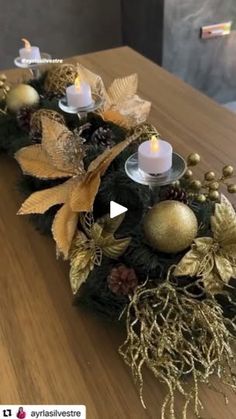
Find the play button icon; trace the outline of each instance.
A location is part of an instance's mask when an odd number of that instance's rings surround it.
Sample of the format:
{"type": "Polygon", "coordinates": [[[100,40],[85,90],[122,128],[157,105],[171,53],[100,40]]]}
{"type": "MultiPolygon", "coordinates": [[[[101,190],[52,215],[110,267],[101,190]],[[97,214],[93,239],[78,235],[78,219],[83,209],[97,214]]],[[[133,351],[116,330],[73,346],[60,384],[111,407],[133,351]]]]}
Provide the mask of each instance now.
{"type": "Polygon", "coordinates": [[[110,201],[110,218],[114,218],[119,215],[126,212],[128,209],[125,207],[121,205],[114,201],[110,201]]]}

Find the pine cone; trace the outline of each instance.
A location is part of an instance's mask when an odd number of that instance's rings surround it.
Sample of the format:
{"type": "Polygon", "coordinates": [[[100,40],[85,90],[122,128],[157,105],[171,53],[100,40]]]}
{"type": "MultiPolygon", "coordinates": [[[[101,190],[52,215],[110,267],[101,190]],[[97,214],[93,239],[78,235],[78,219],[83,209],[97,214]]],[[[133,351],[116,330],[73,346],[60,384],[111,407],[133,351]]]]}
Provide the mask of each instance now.
{"type": "Polygon", "coordinates": [[[107,279],[109,289],[115,294],[120,295],[128,295],[132,293],[137,286],[138,284],[138,280],[135,272],[133,268],[129,268],[123,264],[122,264],[113,268],[110,273],[107,279]]]}
{"type": "Polygon", "coordinates": [[[165,200],[175,200],[183,203],[188,204],[188,200],[187,193],[182,189],[178,187],[174,186],[170,186],[165,192],[164,197],[165,200]]]}
{"type": "Polygon", "coordinates": [[[114,135],[112,131],[109,127],[98,127],[94,132],[91,137],[91,143],[95,145],[101,145],[105,147],[111,147],[115,144],[114,141],[114,135]]]}
{"type": "Polygon", "coordinates": [[[36,111],[31,107],[22,107],[17,113],[16,117],[17,121],[18,124],[21,129],[27,132],[31,131],[30,130],[30,123],[32,114],[36,111]]]}

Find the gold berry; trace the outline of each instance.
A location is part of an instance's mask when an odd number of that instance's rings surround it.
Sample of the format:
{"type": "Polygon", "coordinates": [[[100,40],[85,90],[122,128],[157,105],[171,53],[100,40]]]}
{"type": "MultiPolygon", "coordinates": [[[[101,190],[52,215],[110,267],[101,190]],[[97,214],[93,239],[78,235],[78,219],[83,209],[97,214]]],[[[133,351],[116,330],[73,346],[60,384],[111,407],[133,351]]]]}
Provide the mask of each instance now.
{"type": "Polygon", "coordinates": [[[208,171],[210,172],[205,173],[204,177],[206,181],[211,181],[215,179],[215,173],[212,171],[208,171]]]}
{"type": "Polygon", "coordinates": [[[8,93],[10,91],[10,87],[9,86],[5,86],[4,88],[8,93]]]}
{"type": "Polygon", "coordinates": [[[0,74],[0,80],[4,82],[4,80],[5,82],[7,78],[5,74],[0,74]]]}
{"type": "Polygon", "coordinates": [[[0,80],[0,87],[1,89],[4,85],[4,82],[0,80]]]}
{"type": "Polygon", "coordinates": [[[200,190],[202,186],[202,185],[201,181],[197,180],[193,180],[190,184],[191,188],[195,190],[200,190]]]}
{"type": "Polygon", "coordinates": [[[193,166],[197,165],[200,161],[200,155],[196,153],[192,153],[188,156],[187,161],[188,166],[193,166]]]}
{"type": "Polygon", "coordinates": [[[231,193],[236,193],[236,184],[228,184],[227,187],[228,192],[231,193]]]}
{"type": "Polygon", "coordinates": [[[204,203],[206,200],[206,196],[203,194],[199,194],[196,198],[196,200],[200,203],[204,203]]]}
{"type": "Polygon", "coordinates": [[[193,173],[191,169],[187,169],[184,175],[185,179],[190,179],[193,175],[193,173]]]}
{"type": "Polygon", "coordinates": [[[208,194],[210,200],[214,201],[218,201],[220,196],[219,192],[215,190],[213,190],[209,192],[209,196],[208,194]]]}
{"type": "Polygon", "coordinates": [[[178,180],[174,182],[173,181],[172,186],[176,187],[180,187],[180,181],[178,180]]]}
{"type": "Polygon", "coordinates": [[[216,190],[217,191],[218,190],[220,186],[218,182],[216,181],[214,182],[212,182],[208,185],[211,191],[212,189],[213,191],[216,190]]]}
{"type": "Polygon", "coordinates": [[[222,171],[223,172],[223,176],[225,177],[229,177],[233,174],[234,170],[233,166],[229,165],[228,165],[224,167],[222,171]]]}

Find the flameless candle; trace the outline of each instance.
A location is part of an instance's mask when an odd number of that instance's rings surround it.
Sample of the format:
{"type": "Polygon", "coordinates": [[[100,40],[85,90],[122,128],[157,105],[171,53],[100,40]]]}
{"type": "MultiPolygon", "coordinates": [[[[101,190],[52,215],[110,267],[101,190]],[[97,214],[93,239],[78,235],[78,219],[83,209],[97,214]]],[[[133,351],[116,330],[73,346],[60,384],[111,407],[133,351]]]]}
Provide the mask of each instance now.
{"type": "Polygon", "coordinates": [[[151,140],[143,142],[138,149],[138,160],[139,168],[145,172],[149,174],[155,174],[155,175],[163,173],[169,170],[172,166],[172,154],[173,150],[171,145],[168,142],[158,139],[154,136],[152,136],[151,140]]]}
{"type": "Polygon", "coordinates": [[[83,81],[80,81],[80,79],[78,76],[75,80],[74,85],[70,85],[66,90],[67,102],[68,106],[70,106],[74,108],[81,108],[90,106],[93,103],[91,89],[89,84],[83,81]]]}
{"type": "Polygon", "coordinates": [[[25,46],[19,50],[19,53],[21,60],[29,60],[33,62],[41,59],[40,51],[38,47],[36,46],[31,46],[30,42],[27,40],[23,38],[22,41],[24,42],[25,46]]]}

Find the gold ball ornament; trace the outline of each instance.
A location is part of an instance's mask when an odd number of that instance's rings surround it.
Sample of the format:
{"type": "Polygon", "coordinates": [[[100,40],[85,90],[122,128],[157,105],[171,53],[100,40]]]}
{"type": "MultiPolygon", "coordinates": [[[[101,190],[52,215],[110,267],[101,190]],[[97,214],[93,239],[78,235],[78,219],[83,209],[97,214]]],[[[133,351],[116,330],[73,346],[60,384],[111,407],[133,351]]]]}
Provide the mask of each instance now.
{"type": "Polygon", "coordinates": [[[7,78],[5,74],[0,74],[0,80],[4,82],[8,79],[7,78]]]}
{"type": "Polygon", "coordinates": [[[211,182],[208,186],[210,190],[216,190],[217,191],[219,189],[220,185],[217,181],[213,181],[215,182],[211,182]]]}
{"type": "Polygon", "coordinates": [[[39,96],[36,90],[31,86],[24,84],[19,84],[11,89],[7,95],[6,100],[6,104],[8,109],[13,112],[17,112],[19,110],[23,107],[26,106],[30,107],[35,106],[39,103],[39,96]]]}
{"type": "Polygon", "coordinates": [[[196,198],[197,202],[202,203],[204,203],[206,200],[206,196],[203,194],[199,194],[196,198]]]}
{"type": "Polygon", "coordinates": [[[228,184],[227,187],[228,192],[231,193],[236,193],[236,184],[228,184]]]}
{"type": "Polygon", "coordinates": [[[215,173],[212,171],[208,171],[210,172],[205,173],[204,177],[206,181],[211,181],[215,180],[215,173]]]}
{"type": "Polygon", "coordinates": [[[218,191],[217,190],[213,190],[209,192],[208,196],[211,201],[218,201],[220,197],[220,195],[218,191]]]}
{"type": "Polygon", "coordinates": [[[187,179],[191,179],[193,175],[193,173],[191,169],[187,169],[184,175],[184,178],[187,179]]]}
{"type": "Polygon", "coordinates": [[[200,180],[194,180],[190,183],[190,187],[195,190],[200,190],[202,186],[202,184],[200,180]]]}
{"type": "Polygon", "coordinates": [[[187,165],[189,166],[193,166],[197,165],[200,161],[200,159],[201,159],[199,154],[197,153],[191,153],[187,158],[187,165]]]}
{"type": "Polygon", "coordinates": [[[53,67],[51,70],[48,71],[45,81],[44,86],[45,91],[49,93],[51,93],[55,95],[64,95],[66,91],[66,87],[69,85],[74,84],[75,79],[77,76],[77,69],[75,65],[66,63],[64,64],[53,67]]]}
{"type": "Polygon", "coordinates": [[[232,176],[232,175],[234,171],[234,170],[233,166],[229,165],[228,165],[224,167],[222,171],[223,172],[223,176],[225,177],[229,177],[232,176]]]}
{"type": "Polygon", "coordinates": [[[189,247],[197,234],[198,228],[198,224],[197,219],[193,211],[186,205],[178,201],[170,200],[163,201],[153,206],[146,215],[144,219],[144,234],[149,244],[155,249],[165,253],[177,253],[189,247]]]}

